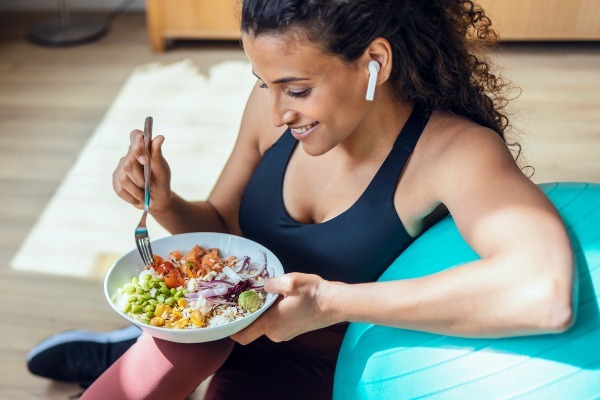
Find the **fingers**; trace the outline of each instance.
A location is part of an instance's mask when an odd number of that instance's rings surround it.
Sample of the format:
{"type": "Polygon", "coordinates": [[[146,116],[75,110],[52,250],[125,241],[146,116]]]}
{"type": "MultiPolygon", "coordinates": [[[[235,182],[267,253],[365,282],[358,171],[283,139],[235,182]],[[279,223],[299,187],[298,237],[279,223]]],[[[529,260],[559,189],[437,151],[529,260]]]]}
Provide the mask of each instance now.
{"type": "Polygon", "coordinates": [[[140,208],[143,203],[144,194],[143,187],[143,172],[141,178],[141,186],[135,183],[137,180],[139,183],[140,177],[132,178],[132,176],[140,175],[140,172],[133,172],[141,166],[135,161],[132,163],[130,159],[125,155],[120,161],[116,169],[113,173],[113,188],[117,195],[127,202],[140,208]],[[133,164],[137,164],[137,167],[133,164]]]}
{"type": "Polygon", "coordinates": [[[163,158],[162,149],[162,144],[164,143],[165,137],[161,135],[157,135],[152,141],[151,146],[151,157],[153,161],[159,161],[163,158]]]}
{"type": "MultiPolygon", "coordinates": [[[[130,145],[127,154],[122,158],[113,174],[113,187],[118,196],[139,208],[143,205],[144,197],[144,180],[143,165],[147,162],[149,154],[147,149],[143,141],[143,132],[139,130],[134,130],[130,132],[130,145]]],[[[164,141],[164,137],[158,141],[160,142],[164,141]]]]}
{"type": "Polygon", "coordinates": [[[286,296],[290,295],[298,291],[298,288],[302,285],[303,281],[303,275],[296,273],[289,273],[277,277],[273,277],[266,280],[264,286],[265,291],[271,293],[275,293],[280,294],[286,296]]]}
{"type": "Polygon", "coordinates": [[[145,145],[143,139],[143,132],[140,130],[134,130],[130,132],[130,145],[128,153],[134,158],[143,166],[146,162],[149,156],[148,151],[145,145]]]}
{"type": "Polygon", "coordinates": [[[276,326],[278,321],[281,321],[281,314],[279,308],[279,304],[282,299],[280,298],[264,313],[256,320],[243,330],[235,334],[230,336],[230,338],[242,345],[246,345],[266,334],[269,339],[279,342],[283,340],[277,338],[273,333],[273,326],[276,326]]]}
{"type": "Polygon", "coordinates": [[[264,329],[261,322],[261,318],[259,318],[246,328],[239,332],[235,334],[230,336],[231,339],[242,345],[246,345],[252,342],[257,339],[264,334],[264,329]]]}
{"type": "Polygon", "coordinates": [[[151,158],[152,162],[151,164],[153,180],[160,183],[170,181],[170,171],[167,163],[163,155],[162,150],[162,146],[165,139],[163,135],[158,135],[152,140],[151,147],[151,158]]]}

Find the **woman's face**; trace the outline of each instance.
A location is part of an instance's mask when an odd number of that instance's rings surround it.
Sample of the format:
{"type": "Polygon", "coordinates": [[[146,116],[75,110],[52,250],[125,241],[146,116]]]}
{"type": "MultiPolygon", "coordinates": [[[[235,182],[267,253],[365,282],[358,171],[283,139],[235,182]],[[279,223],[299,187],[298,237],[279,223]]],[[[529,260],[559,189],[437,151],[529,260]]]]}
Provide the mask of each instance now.
{"type": "Polygon", "coordinates": [[[287,36],[262,35],[253,39],[244,34],[243,41],[244,49],[252,65],[253,73],[259,78],[261,87],[268,91],[272,124],[276,126],[288,126],[294,137],[300,141],[306,153],[315,156],[323,154],[352,137],[354,133],[364,128],[365,113],[367,109],[365,95],[368,78],[367,69],[346,64],[336,57],[324,54],[320,49],[304,40],[292,40],[287,36]]]}

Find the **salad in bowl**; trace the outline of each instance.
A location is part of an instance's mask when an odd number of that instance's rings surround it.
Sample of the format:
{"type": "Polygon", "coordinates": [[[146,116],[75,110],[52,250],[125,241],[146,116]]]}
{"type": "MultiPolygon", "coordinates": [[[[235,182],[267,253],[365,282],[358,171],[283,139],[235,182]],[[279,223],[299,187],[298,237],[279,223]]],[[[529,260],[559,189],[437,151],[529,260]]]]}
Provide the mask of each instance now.
{"type": "Polygon", "coordinates": [[[246,327],[275,302],[277,295],[264,292],[264,283],[267,278],[283,274],[282,265],[272,252],[255,242],[239,236],[216,233],[189,233],[176,235],[153,241],[154,265],[143,265],[136,248],[119,259],[107,273],[104,284],[105,295],[113,309],[130,322],[141,328],[144,332],[161,339],[184,343],[202,342],[216,340],[229,336],[246,327]]]}

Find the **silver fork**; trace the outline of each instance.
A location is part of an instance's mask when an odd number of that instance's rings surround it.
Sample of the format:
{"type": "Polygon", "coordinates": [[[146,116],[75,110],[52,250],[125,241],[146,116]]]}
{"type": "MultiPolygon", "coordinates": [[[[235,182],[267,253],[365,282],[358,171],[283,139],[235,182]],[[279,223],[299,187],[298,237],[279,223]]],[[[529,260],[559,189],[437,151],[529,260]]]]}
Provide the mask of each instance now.
{"type": "Polygon", "coordinates": [[[135,239],[138,250],[145,265],[154,265],[153,254],[146,225],[146,221],[150,199],[150,184],[151,176],[150,151],[152,135],[152,125],[153,121],[152,117],[146,117],[143,136],[144,144],[148,150],[148,158],[146,163],[144,166],[144,188],[145,192],[144,201],[144,209],[142,217],[138,225],[135,230],[135,239]]]}

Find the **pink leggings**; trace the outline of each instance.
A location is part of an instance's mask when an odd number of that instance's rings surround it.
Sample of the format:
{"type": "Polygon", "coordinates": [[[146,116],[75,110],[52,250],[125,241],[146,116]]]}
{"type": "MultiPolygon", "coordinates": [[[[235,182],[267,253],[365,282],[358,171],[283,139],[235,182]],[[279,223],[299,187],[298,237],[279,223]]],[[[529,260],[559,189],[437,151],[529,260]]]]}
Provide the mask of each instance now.
{"type": "Polygon", "coordinates": [[[263,336],[245,347],[227,339],[215,342],[192,344],[179,344],[156,339],[143,333],[134,345],[85,391],[81,399],[110,399],[114,400],[129,399],[184,399],[192,393],[201,382],[213,375],[205,400],[230,400],[244,398],[303,400],[332,399],[334,370],[339,350],[347,324],[339,324],[323,329],[307,333],[287,342],[275,343],[263,336]]]}

